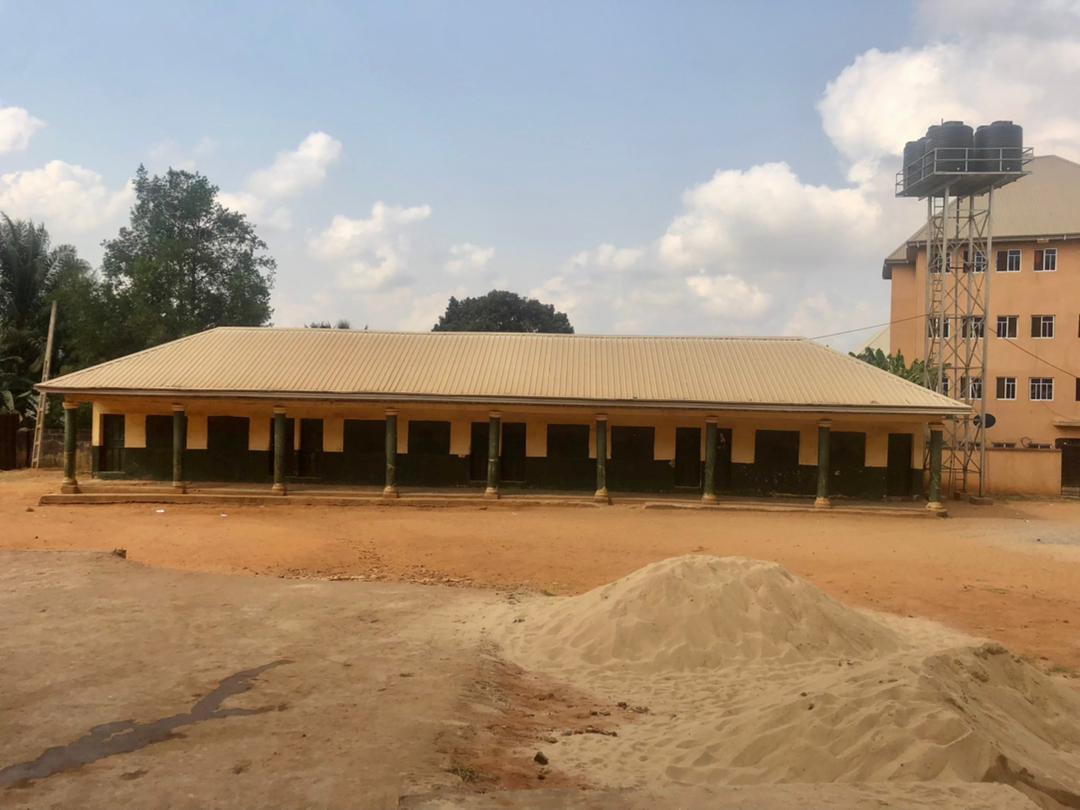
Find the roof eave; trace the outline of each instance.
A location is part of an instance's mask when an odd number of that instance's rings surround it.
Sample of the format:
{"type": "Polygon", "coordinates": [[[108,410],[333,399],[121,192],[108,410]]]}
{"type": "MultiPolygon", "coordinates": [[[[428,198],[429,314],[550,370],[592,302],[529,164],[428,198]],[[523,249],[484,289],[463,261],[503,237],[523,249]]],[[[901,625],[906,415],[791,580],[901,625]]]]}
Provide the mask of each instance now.
{"type": "Polygon", "coordinates": [[[865,405],[834,403],[812,404],[653,400],[610,400],[540,397],[470,396],[376,393],[309,392],[293,391],[241,391],[154,389],[80,389],[37,384],[37,390],[86,400],[98,397],[143,397],[167,399],[217,399],[286,400],[319,400],[335,402],[380,402],[432,404],[436,403],[471,404],[484,406],[533,405],[603,409],[631,408],[656,409],[821,413],[891,414],[942,417],[967,413],[972,409],[959,403],[954,406],[913,406],[869,404],[865,405]]]}

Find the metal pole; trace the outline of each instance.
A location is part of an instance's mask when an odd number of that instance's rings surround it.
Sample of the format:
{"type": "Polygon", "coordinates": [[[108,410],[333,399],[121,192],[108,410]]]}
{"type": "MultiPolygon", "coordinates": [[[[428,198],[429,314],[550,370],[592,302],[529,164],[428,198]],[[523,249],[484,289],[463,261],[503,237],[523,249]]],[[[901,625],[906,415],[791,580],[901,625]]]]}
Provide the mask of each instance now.
{"type": "Polygon", "coordinates": [[[986,447],[987,440],[986,429],[986,403],[988,386],[990,381],[988,365],[988,347],[989,339],[987,333],[989,327],[992,268],[993,200],[993,187],[991,186],[988,192],[985,229],[986,233],[986,249],[983,285],[983,304],[984,322],[982,349],[982,386],[980,407],[981,429],[979,491],[980,498],[985,496],[987,488],[986,484],[988,475],[986,447]]]}
{"type": "MultiPolygon", "coordinates": [[[[31,457],[31,467],[37,469],[40,465],[40,456],[45,420],[48,410],[48,397],[45,392],[41,392],[39,398],[31,457]]],[[[51,306],[45,353],[43,360],[42,382],[47,382],[50,377],[57,312],[57,303],[54,299],[51,306]]]]}

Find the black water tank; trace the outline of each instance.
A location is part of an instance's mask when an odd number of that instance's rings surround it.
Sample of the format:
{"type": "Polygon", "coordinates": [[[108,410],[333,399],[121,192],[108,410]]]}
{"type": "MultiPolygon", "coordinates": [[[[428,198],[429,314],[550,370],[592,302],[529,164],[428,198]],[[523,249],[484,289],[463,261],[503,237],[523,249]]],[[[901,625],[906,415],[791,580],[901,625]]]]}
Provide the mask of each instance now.
{"type": "Polygon", "coordinates": [[[923,137],[915,141],[906,142],[903,152],[903,184],[905,191],[921,180],[924,174],[923,158],[926,152],[927,144],[927,138],[923,137]]]}
{"type": "Polygon", "coordinates": [[[934,169],[939,172],[959,172],[967,170],[967,160],[974,145],[973,129],[959,121],[947,121],[940,125],[933,125],[927,130],[928,150],[937,150],[935,154],[934,169]]]}
{"type": "Polygon", "coordinates": [[[996,121],[991,124],[979,126],[974,136],[974,146],[982,171],[1001,172],[1022,172],[1023,131],[1021,126],[1009,121],[996,121]]]}

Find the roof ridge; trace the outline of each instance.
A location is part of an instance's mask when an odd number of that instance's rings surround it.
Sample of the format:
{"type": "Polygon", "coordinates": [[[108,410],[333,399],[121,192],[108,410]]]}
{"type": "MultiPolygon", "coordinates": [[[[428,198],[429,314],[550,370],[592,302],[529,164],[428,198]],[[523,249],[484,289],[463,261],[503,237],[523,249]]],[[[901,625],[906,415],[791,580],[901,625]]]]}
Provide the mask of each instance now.
{"type": "Polygon", "coordinates": [[[362,333],[383,335],[428,336],[436,337],[457,335],[493,337],[557,338],[562,339],[587,338],[594,339],[629,340],[643,339],[656,340],[715,340],[760,341],[791,341],[810,340],[804,336],[768,335],[707,335],[677,334],[673,335],[655,334],[568,333],[536,332],[446,330],[432,331],[377,329],[348,329],[287,326],[220,326],[213,329],[225,331],[255,331],[300,332],[316,334],[349,334],[362,333]]]}

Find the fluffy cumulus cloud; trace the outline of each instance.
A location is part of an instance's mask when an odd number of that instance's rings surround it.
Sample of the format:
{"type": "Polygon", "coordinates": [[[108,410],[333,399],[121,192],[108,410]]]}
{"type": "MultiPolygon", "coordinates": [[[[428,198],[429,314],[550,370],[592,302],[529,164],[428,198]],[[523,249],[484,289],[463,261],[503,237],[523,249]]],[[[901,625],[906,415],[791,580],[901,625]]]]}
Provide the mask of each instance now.
{"type": "MultiPolygon", "coordinates": [[[[1024,124],[1026,140],[1040,153],[1080,159],[1080,0],[1006,0],[988,5],[976,0],[925,0],[916,10],[924,41],[891,51],[872,49],[860,54],[825,86],[818,104],[822,125],[840,157],[846,182],[829,185],[805,183],[791,166],[779,160],[745,168],[721,167],[711,177],[683,192],[681,208],[644,248],[617,248],[609,243],[573,255],[560,271],[532,291],[567,309],[575,323],[588,330],[647,327],[659,331],[739,331],[821,335],[871,325],[888,319],[888,289],[878,276],[882,258],[920,225],[922,208],[894,197],[894,177],[904,142],[918,136],[935,120],[961,119],[977,123],[1009,118],[1024,124]]],[[[843,348],[856,347],[875,330],[832,340],[843,348]]]]}
{"type": "Polygon", "coordinates": [[[343,143],[324,132],[315,132],[308,135],[296,149],[279,153],[270,165],[252,172],[240,190],[220,193],[219,200],[227,207],[241,212],[257,223],[281,230],[288,230],[292,225],[292,213],[285,201],[318,186],[326,179],[329,169],[341,156],[343,143]]]}
{"type": "Polygon", "coordinates": [[[450,257],[444,266],[445,270],[453,275],[468,274],[474,274],[486,269],[495,254],[495,247],[482,246],[467,242],[451,246],[449,250],[450,257]]]}
{"type": "Polygon", "coordinates": [[[118,188],[109,188],[100,174],[89,169],[54,159],[41,168],[17,171],[0,176],[0,209],[14,217],[31,218],[44,222],[57,239],[68,239],[70,235],[99,231],[126,213],[135,197],[130,182],[118,188]]]}
{"type": "Polygon", "coordinates": [[[340,214],[333,217],[327,228],[309,238],[309,252],[317,258],[336,265],[338,286],[344,289],[364,291],[378,290],[404,281],[411,244],[409,233],[412,226],[429,218],[432,210],[426,205],[410,207],[392,206],[380,201],[373,205],[370,216],[366,218],[351,218],[340,214]]]}
{"type": "Polygon", "coordinates": [[[32,136],[44,126],[44,122],[33,116],[24,108],[13,106],[0,106],[0,154],[22,151],[26,149],[32,136]]]}

